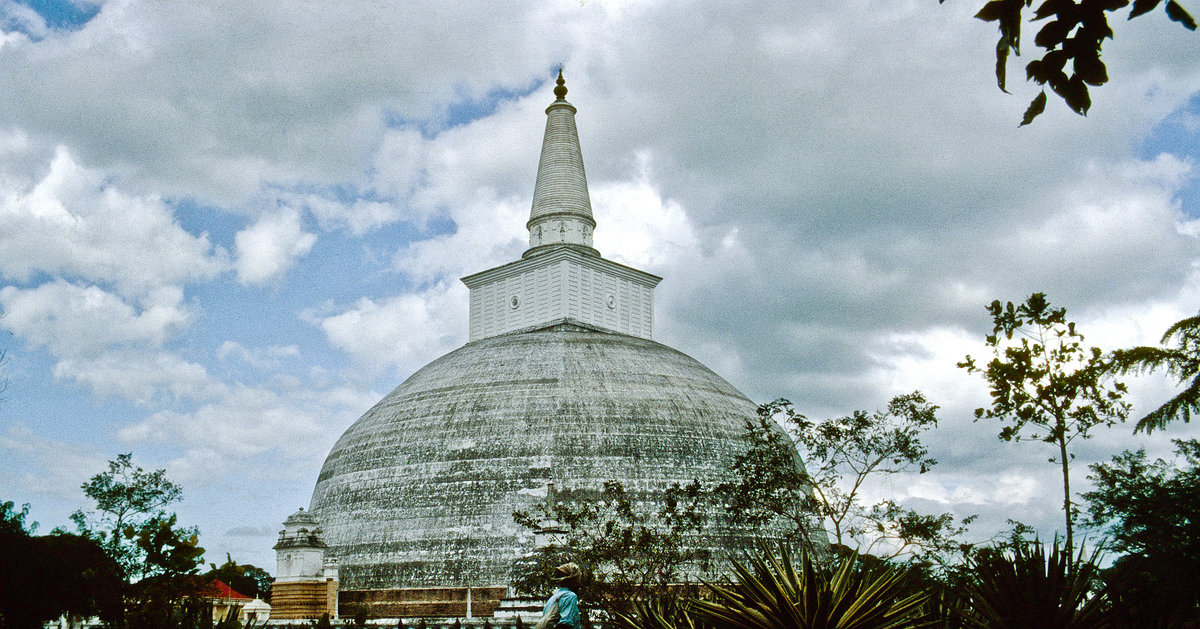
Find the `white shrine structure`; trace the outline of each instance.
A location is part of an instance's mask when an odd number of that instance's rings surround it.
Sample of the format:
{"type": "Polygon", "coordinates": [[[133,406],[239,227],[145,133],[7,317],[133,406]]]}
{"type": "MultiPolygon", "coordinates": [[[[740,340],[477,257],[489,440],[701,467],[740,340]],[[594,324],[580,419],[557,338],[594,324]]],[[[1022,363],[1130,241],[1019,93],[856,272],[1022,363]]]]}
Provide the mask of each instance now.
{"type": "MultiPolygon", "coordinates": [[[[513,511],[533,512],[552,492],[555,500],[591,500],[609,480],[621,481],[633,503],[655,511],[671,486],[696,481],[709,487],[722,481],[733,460],[746,449],[745,425],[757,419],[757,405],[697,360],[653,340],[654,314],[653,291],[660,277],[603,258],[593,245],[594,221],[575,121],[576,108],[568,102],[561,70],[550,103],[529,220],[529,247],[519,260],[462,278],[470,291],[469,342],[415,372],[347,429],[328,454],[314,487],[309,511],[290,516],[276,547],[280,563],[272,618],[310,617],[315,609],[366,609],[374,618],[491,616],[509,593],[515,562],[536,550],[540,536],[514,523],[513,511]],[[326,572],[326,559],[338,562],[334,578],[326,572]]],[[[708,524],[688,541],[717,565],[775,535],[731,519],[719,505],[710,505],[708,524]]],[[[699,564],[686,566],[680,578],[699,581],[707,568],[699,564]]]]}

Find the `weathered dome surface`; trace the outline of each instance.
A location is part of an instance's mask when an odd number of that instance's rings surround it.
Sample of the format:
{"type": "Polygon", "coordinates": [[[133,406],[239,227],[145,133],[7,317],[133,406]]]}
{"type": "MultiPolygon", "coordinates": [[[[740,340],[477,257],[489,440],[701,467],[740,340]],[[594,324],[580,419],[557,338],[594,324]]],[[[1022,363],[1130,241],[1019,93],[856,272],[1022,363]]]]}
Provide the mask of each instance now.
{"type": "MultiPolygon", "coordinates": [[[[343,590],[506,585],[514,559],[534,550],[532,534],[513,523],[513,510],[528,510],[545,498],[551,480],[558,492],[598,488],[608,479],[618,479],[635,496],[650,501],[674,482],[715,482],[743,444],[744,422],[757,407],[730,384],[689,356],[650,340],[561,324],[534,331],[512,333],[471,342],[423,367],[363,415],[335,444],[321,471],[311,502],[333,555],[338,559],[343,590]]],[[[725,548],[746,543],[742,535],[719,519],[702,541],[723,557],[725,548]]]]}

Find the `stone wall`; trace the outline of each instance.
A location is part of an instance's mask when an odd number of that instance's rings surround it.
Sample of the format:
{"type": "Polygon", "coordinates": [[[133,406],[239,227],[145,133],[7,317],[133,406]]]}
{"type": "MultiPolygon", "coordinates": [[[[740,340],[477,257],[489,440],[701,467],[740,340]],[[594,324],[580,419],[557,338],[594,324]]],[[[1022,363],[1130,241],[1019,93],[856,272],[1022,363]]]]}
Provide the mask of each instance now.
{"type": "Polygon", "coordinates": [[[277,582],[272,585],[271,610],[271,618],[278,620],[305,619],[317,619],[323,614],[329,614],[332,618],[337,612],[338,592],[337,581],[331,580],[307,581],[277,582]]]}
{"type": "Polygon", "coordinates": [[[418,588],[379,590],[347,590],[340,592],[339,603],[342,615],[348,617],[355,615],[359,607],[366,606],[368,618],[396,618],[437,617],[464,618],[468,616],[468,601],[470,605],[470,617],[490,617],[505,596],[507,589],[502,587],[464,588],[460,587],[418,588]]]}

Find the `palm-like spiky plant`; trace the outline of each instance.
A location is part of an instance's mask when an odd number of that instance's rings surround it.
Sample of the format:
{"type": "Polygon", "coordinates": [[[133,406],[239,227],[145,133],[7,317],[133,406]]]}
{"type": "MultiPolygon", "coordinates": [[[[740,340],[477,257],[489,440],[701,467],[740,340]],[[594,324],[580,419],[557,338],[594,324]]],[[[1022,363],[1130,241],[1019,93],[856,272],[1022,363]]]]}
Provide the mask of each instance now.
{"type": "Polygon", "coordinates": [[[1110,612],[1106,594],[1098,578],[1098,550],[1086,557],[1082,549],[1076,558],[1055,540],[1047,554],[1045,545],[1037,541],[1015,545],[1010,553],[993,551],[984,553],[972,561],[970,579],[965,586],[968,611],[964,612],[966,625],[983,629],[1098,629],[1110,626],[1110,612]]]}
{"type": "Polygon", "coordinates": [[[1200,412],[1200,315],[1176,322],[1164,334],[1160,342],[1164,347],[1143,346],[1112,352],[1110,364],[1113,370],[1122,373],[1164,370],[1180,383],[1188,382],[1186,388],[1171,399],[1139,420],[1134,430],[1149,433],[1156,429],[1162,429],[1169,421],[1180,420],[1186,423],[1190,421],[1192,414],[1200,412]],[[1165,347],[1173,339],[1177,342],[1175,347],[1165,347]]]}
{"type": "Polygon", "coordinates": [[[636,601],[632,604],[632,611],[628,614],[614,613],[614,624],[621,629],[709,629],[709,625],[694,618],[689,611],[695,599],[679,597],[669,592],[660,596],[653,596],[647,599],[636,601]]]}
{"type": "Polygon", "coordinates": [[[876,570],[865,568],[856,555],[846,557],[833,571],[817,567],[806,553],[797,567],[785,550],[778,558],[769,553],[751,557],[747,565],[734,562],[735,581],[727,586],[712,586],[712,600],[695,600],[690,611],[692,617],[719,627],[757,629],[791,628],[814,629],[883,629],[923,627],[929,624],[922,607],[929,594],[922,591],[913,592],[909,586],[904,570],[898,567],[876,570]]]}

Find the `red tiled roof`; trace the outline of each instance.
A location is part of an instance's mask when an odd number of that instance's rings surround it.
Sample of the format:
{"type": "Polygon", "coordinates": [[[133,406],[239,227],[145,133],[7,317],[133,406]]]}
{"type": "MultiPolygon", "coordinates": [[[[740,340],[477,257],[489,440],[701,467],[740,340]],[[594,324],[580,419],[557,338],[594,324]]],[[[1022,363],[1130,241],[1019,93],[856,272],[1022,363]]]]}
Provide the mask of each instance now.
{"type": "Polygon", "coordinates": [[[251,601],[252,598],[244,595],[232,589],[229,585],[218,579],[214,579],[205,586],[203,594],[210,598],[229,599],[251,601]]]}

